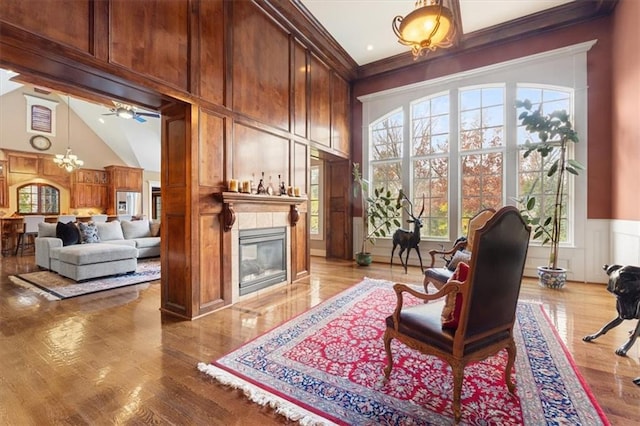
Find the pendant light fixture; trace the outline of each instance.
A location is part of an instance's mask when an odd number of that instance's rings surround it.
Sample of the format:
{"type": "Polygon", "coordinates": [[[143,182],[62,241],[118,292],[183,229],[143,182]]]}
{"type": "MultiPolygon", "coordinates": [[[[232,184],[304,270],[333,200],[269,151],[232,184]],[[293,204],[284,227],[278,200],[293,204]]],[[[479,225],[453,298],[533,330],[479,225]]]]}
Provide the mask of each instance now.
{"type": "Polygon", "coordinates": [[[77,155],[73,154],[70,145],[71,136],[70,119],[71,111],[70,98],[71,97],[67,96],[68,100],[67,101],[68,110],[67,117],[67,132],[68,140],[66,152],[65,154],[57,154],[53,160],[60,168],[64,168],[68,173],[83,166],[84,162],[77,157],[77,155]]]}
{"type": "Polygon", "coordinates": [[[410,13],[405,17],[397,16],[393,19],[392,26],[394,32],[398,38],[398,42],[411,48],[415,60],[429,50],[433,51],[437,48],[447,48],[453,46],[453,39],[455,35],[455,26],[452,11],[443,5],[443,0],[416,0],[415,5],[415,10],[410,13]]]}

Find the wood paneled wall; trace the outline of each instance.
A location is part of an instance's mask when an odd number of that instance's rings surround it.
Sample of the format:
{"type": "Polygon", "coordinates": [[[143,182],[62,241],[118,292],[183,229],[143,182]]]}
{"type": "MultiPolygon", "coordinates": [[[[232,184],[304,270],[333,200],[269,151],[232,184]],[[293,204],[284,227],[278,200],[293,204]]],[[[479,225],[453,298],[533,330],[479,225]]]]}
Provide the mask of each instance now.
{"type": "MultiPolygon", "coordinates": [[[[225,190],[228,178],[249,179],[264,172],[276,184],[278,173],[286,183],[308,190],[309,157],[313,148],[344,159],[349,158],[350,85],[340,55],[321,47],[330,43],[317,43],[318,37],[306,38],[291,22],[302,22],[297,9],[290,2],[201,0],[42,0],[36,4],[19,0],[0,1],[0,65],[28,74],[57,90],[125,101],[162,112],[162,310],[191,320],[231,302],[228,235],[220,225],[221,204],[211,194],[225,190]]],[[[308,213],[304,205],[292,235],[294,279],[309,274],[308,213]]]]}

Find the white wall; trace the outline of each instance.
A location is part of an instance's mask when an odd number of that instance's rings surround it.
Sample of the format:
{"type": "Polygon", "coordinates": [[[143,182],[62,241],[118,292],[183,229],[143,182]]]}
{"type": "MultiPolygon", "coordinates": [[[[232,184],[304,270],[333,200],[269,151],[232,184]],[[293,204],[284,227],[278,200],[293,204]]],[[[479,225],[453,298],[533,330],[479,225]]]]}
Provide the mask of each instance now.
{"type": "Polygon", "coordinates": [[[151,205],[151,195],[152,187],[161,187],[160,178],[161,174],[158,172],[153,172],[144,170],[143,173],[143,200],[142,213],[151,219],[152,206],[151,205]]]}
{"type": "Polygon", "coordinates": [[[67,124],[68,110],[66,99],[62,99],[54,94],[46,95],[37,93],[32,89],[24,86],[0,97],[0,149],[6,149],[27,152],[50,154],[64,154],[68,145],[70,145],[74,154],[84,161],[84,168],[93,169],[101,169],[107,165],[126,165],[107,144],[106,144],[72,111],[70,118],[70,125],[67,124]],[[47,136],[52,142],[51,148],[45,152],[36,150],[29,143],[30,138],[37,133],[27,133],[27,104],[24,93],[34,96],[59,102],[55,112],[56,122],[56,136],[47,136]],[[71,130],[70,139],[68,130],[70,126],[71,130]]]}

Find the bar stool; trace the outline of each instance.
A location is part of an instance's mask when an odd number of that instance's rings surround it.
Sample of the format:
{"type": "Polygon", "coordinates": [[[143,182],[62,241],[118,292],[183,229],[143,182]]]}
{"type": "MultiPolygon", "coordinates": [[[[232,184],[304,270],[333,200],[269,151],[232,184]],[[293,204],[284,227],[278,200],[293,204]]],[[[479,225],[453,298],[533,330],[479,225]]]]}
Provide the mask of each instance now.
{"type": "Polygon", "coordinates": [[[38,234],[38,224],[45,222],[45,216],[41,215],[35,215],[31,216],[25,216],[23,220],[23,230],[18,234],[18,238],[15,253],[16,256],[20,249],[20,255],[23,255],[24,249],[26,247],[34,247],[35,245],[34,239],[38,234]]]}
{"type": "Polygon", "coordinates": [[[105,214],[97,214],[91,216],[91,220],[95,223],[100,223],[107,222],[108,216],[105,214]]]}
{"type": "Polygon", "coordinates": [[[57,221],[65,224],[71,222],[75,222],[76,220],[76,216],[74,215],[59,215],[57,221]]]}

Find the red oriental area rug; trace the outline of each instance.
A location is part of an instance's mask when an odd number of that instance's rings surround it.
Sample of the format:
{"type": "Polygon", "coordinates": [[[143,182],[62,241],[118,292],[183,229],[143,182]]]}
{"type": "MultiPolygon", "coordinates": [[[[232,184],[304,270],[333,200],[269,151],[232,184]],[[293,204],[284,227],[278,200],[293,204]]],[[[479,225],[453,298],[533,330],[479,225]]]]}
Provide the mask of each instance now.
{"type": "MultiPolygon", "coordinates": [[[[259,404],[272,406],[278,412],[302,424],[401,425],[440,425],[453,423],[452,402],[452,375],[448,365],[436,357],[423,355],[393,340],[394,367],[389,380],[385,382],[383,372],[386,361],[382,337],[385,329],[385,317],[392,313],[396,299],[391,282],[371,279],[366,280],[270,331],[211,364],[199,363],[198,368],[222,383],[242,389],[249,398],[259,404]]],[[[504,382],[505,350],[484,361],[466,366],[462,394],[462,424],[481,425],[541,425],[546,424],[605,425],[609,423],[575,366],[566,348],[557,335],[540,304],[519,303],[514,333],[518,351],[515,368],[516,395],[510,395],[504,382]]],[[[419,303],[415,299],[407,303],[419,303]]]]}

